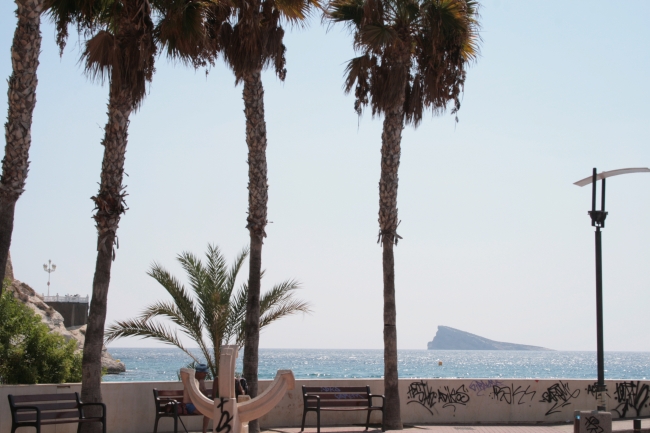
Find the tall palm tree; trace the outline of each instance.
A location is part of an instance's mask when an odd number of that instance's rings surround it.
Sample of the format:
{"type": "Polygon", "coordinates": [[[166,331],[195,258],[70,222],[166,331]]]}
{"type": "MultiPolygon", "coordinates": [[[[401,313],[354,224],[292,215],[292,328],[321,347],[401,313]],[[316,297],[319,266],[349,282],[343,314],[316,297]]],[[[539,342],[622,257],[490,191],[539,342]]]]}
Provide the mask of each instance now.
{"type": "MultiPolygon", "coordinates": [[[[12,74],[8,81],[8,119],[5,125],[5,135],[6,139],[5,156],[2,162],[2,174],[0,178],[0,282],[4,280],[13,229],[15,206],[18,199],[24,190],[29,164],[28,160],[31,137],[32,114],[36,103],[37,72],[41,44],[40,21],[44,0],[15,0],[17,7],[17,24],[11,49],[12,74]]],[[[3,290],[0,286],[0,296],[3,290]]]]}
{"type": "MultiPolygon", "coordinates": [[[[141,105],[146,94],[146,84],[151,81],[154,70],[154,60],[157,49],[153,39],[154,26],[151,15],[151,8],[148,0],[111,0],[99,2],[92,0],[46,0],[46,6],[56,24],[58,32],[57,40],[61,49],[65,46],[68,24],[75,24],[80,31],[91,36],[86,42],[82,57],[86,73],[97,80],[109,80],[108,118],[102,143],[104,150],[99,191],[92,199],[95,205],[95,221],[98,234],[97,253],[92,294],[83,354],[81,398],[88,402],[101,402],[101,352],[103,341],[111,267],[115,254],[114,247],[117,242],[117,229],[122,214],[126,211],[125,188],[122,184],[130,114],[141,105]]],[[[90,431],[94,428],[88,425],[83,431],[90,431]]]]}
{"type": "Polygon", "coordinates": [[[424,109],[431,108],[434,114],[445,112],[448,102],[453,102],[452,114],[458,111],[468,63],[475,59],[478,53],[478,3],[473,0],[331,0],[326,16],[332,21],[346,23],[353,32],[355,48],[361,55],[348,62],[345,92],[355,91],[355,109],[360,116],[364,106],[371,105],[373,115],[384,114],[381,156],[381,173],[379,185],[379,242],[383,246],[384,346],[384,378],[386,401],[384,420],[386,429],[402,429],[398,388],[394,258],[393,247],[401,237],[396,232],[399,224],[397,205],[398,177],[401,149],[401,133],[406,123],[417,127],[421,121],[424,109]]]}
{"type": "MultiPolygon", "coordinates": [[[[179,255],[177,259],[187,274],[191,291],[186,290],[182,283],[159,264],[154,263],[148,273],[152,277],[172,296],[172,302],[158,301],[147,307],[139,317],[115,323],[106,330],[106,343],[122,337],[134,337],[151,338],[177,347],[182,350],[196,362],[201,361],[197,356],[186,348],[179,337],[177,330],[164,325],[153,319],[168,319],[175,324],[177,329],[197,343],[213,377],[218,377],[220,347],[224,344],[236,344],[241,346],[245,339],[244,319],[246,307],[248,287],[245,283],[235,290],[235,284],[240,269],[248,254],[248,250],[244,249],[229,267],[217,246],[208,245],[205,264],[193,254],[186,252],[179,255]]],[[[288,280],[276,285],[261,297],[261,329],[279,319],[299,312],[306,313],[310,312],[309,303],[293,298],[294,291],[300,286],[296,281],[288,280]]]]}
{"type": "MultiPolygon", "coordinates": [[[[243,374],[249,385],[249,392],[252,397],[257,396],[258,384],[257,374],[260,321],[260,287],[263,240],[266,236],[268,191],[266,150],[267,141],[264,106],[264,92],[261,75],[265,68],[272,66],[281,81],[286,77],[283,21],[298,24],[304,23],[312,8],[320,6],[319,0],[234,0],[227,2],[213,0],[208,22],[208,32],[214,39],[213,50],[223,54],[225,61],[235,74],[236,84],[243,82],[244,111],[246,119],[246,138],[249,170],[247,227],[250,235],[249,287],[246,314],[246,337],[243,364],[243,374]]],[[[256,421],[249,424],[251,433],[256,433],[260,430],[256,421]]]]}
{"type": "MultiPolygon", "coordinates": [[[[92,78],[109,81],[108,119],[103,140],[104,152],[99,193],[92,198],[96,211],[94,217],[98,233],[97,254],[91,302],[83,355],[82,380],[82,399],[88,402],[101,402],[101,358],[111,266],[115,256],[114,245],[117,246],[117,230],[121,216],[126,211],[125,188],[122,184],[130,114],[140,107],[146,95],[146,84],[152,81],[157,44],[164,48],[168,56],[183,59],[198,58],[204,43],[204,0],[45,0],[45,7],[57,26],[57,42],[62,52],[66,43],[69,25],[75,25],[81,35],[88,36],[82,56],[86,71],[92,78]]],[[[92,424],[84,424],[82,430],[87,432],[99,427],[92,424]]]]}

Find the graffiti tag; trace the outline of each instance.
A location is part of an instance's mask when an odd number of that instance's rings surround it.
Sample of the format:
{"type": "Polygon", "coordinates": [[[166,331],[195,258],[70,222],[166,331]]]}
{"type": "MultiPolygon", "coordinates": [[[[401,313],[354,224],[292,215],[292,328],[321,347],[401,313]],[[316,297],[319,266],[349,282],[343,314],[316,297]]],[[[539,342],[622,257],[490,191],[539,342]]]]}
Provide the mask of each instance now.
{"type": "Polygon", "coordinates": [[[233,418],[228,411],[224,410],[224,403],[230,399],[224,398],[220,398],[220,402],[217,408],[221,409],[221,414],[220,418],[216,427],[216,432],[220,433],[225,430],[227,430],[223,433],[230,433],[232,429],[231,423],[233,418]]]}
{"type": "Polygon", "coordinates": [[[537,391],[530,391],[530,385],[524,389],[523,386],[517,386],[516,389],[512,383],[510,386],[499,386],[497,385],[493,386],[493,398],[500,402],[505,402],[508,404],[515,404],[519,405],[532,402],[532,401],[537,391]]]}
{"type": "Polygon", "coordinates": [[[604,429],[600,425],[599,419],[597,417],[593,416],[589,416],[585,418],[585,426],[588,433],[603,433],[604,429]]]}
{"type": "Polygon", "coordinates": [[[407,394],[408,401],[407,404],[416,403],[421,405],[433,415],[432,410],[437,401],[437,394],[424,380],[419,382],[414,382],[410,384],[407,394]]]}
{"type": "Polygon", "coordinates": [[[561,412],[560,409],[570,404],[570,400],[577,398],[580,393],[579,388],[572,392],[568,383],[560,381],[559,383],[556,383],[550,387],[543,393],[541,402],[553,403],[553,406],[544,414],[547,416],[553,413],[561,412]]]}
{"type": "Polygon", "coordinates": [[[643,407],[648,407],[648,401],[650,398],[650,389],[648,384],[641,385],[640,381],[635,382],[631,381],[629,382],[621,382],[616,384],[615,398],[618,402],[618,406],[612,410],[618,413],[619,417],[624,418],[630,410],[634,410],[634,416],[639,416],[643,407]]]}
{"type": "Polygon", "coordinates": [[[496,380],[486,380],[488,381],[480,380],[474,380],[469,384],[469,389],[475,392],[477,396],[484,396],[483,392],[487,390],[491,390],[495,386],[501,386],[503,382],[496,380]]]}

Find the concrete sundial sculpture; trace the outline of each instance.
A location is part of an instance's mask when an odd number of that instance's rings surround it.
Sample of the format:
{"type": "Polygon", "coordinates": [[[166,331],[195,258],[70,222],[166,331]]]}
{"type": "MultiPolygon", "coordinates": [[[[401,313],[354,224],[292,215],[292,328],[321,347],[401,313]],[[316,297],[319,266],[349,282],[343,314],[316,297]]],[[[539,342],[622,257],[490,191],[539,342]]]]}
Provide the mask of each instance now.
{"type": "Polygon", "coordinates": [[[198,383],[194,377],[195,370],[185,368],[181,369],[181,378],[192,402],[203,415],[213,420],[213,433],[248,433],[248,425],[249,421],[260,418],[276,406],[283,397],[286,391],[293,390],[295,385],[295,379],[291,370],[279,370],[272,384],[258,396],[252,399],[248,396],[239,396],[239,402],[235,398],[235,366],[239,349],[237,345],[221,346],[219,365],[220,374],[218,384],[219,397],[212,400],[206,397],[200,392],[198,383]]]}

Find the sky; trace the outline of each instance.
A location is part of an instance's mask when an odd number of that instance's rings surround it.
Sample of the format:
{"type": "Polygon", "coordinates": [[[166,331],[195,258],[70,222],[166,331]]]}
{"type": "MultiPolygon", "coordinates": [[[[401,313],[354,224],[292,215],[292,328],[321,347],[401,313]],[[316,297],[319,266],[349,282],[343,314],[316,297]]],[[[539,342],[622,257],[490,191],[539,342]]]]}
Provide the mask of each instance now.
{"type": "MultiPolygon", "coordinates": [[[[496,340],[567,350],[596,350],[594,235],[588,215],[591,189],[572,185],[593,171],[650,166],[650,26],[650,2],[635,0],[615,8],[609,1],[489,1],[481,1],[481,56],[468,72],[458,124],[451,115],[427,116],[418,129],[407,127],[403,132],[398,201],[401,240],[395,249],[398,349],[426,349],[441,324],[496,340]]],[[[295,295],[311,304],[313,313],[285,318],[262,331],[261,348],[379,349],[383,347],[381,247],[377,244],[378,190],[382,118],[355,115],[353,97],[342,92],[345,63],[354,56],[351,34],[343,27],[324,28],[316,16],[306,28],[289,28],[285,37],[288,75],[283,83],[268,71],[263,76],[268,137],[269,221],[263,252],[263,291],[286,279],[298,279],[303,286],[295,295]]],[[[118,230],[119,243],[108,296],[107,324],[137,316],[147,305],[170,297],[146,272],[155,260],[185,281],[175,256],[185,250],[203,256],[209,243],[218,245],[230,260],[246,245],[247,171],[242,89],[221,61],[207,73],[159,58],[145,104],[131,118],[125,168],[128,208],[118,230]]],[[[16,278],[45,293],[48,274],[41,267],[49,259],[58,266],[52,277],[51,294],[91,294],[97,242],[91,197],[98,191],[108,88],[85,77],[78,62],[80,41],[73,32],[63,56],[59,57],[53,25],[45,17],[26,191],[17,203],[11,251],[16,278]]],[[[650,351],[647,322],[650,299],[650,229],[645,223],[650,212],[650,174],[631,174],[610,179],[607,184],[607,225],[603,232],[605,351],[650,351]]],[[[13,2],[0,3],[0,77],[11,75],[10,48],[16,21],[13,2]]],[[[159,342],[121,338],[112,347],[159,347],[159,342]]],[[[249,270],[240,271],[242,284],[249,270]]]]}

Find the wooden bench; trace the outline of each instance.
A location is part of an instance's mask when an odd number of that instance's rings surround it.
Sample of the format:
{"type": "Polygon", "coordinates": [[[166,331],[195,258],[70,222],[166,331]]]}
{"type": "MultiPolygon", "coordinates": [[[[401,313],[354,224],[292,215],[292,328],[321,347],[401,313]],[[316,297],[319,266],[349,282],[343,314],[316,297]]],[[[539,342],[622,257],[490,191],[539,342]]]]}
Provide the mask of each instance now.
{"type": "Polygon", "coordinates": [[[368,430],[371,412],[377,410],[382,412],[382,431],[384,431],[383,424],[383,414],[385,397],[382,395],[371,395],[369,386],[353,387],[312,387],[302,386],[303,400],[304,406],[301,431],[304,430],[306,414],[310,411],[315,411],[317,415],[317,431],[320,433],[320,411],[367,411],[366,430],[368,430]],[[373,406],[372,398],[381,398],[381,406],[373,406]]]}
{"type": "Polygon", "coordinates": [[[79,398],[79,394],[75,393],[55,394],[13,395],[8,395],[12,419],[11,433],[20,427],[36,427],[36,433],[40,433],[41,425],[73,423],[102,422],[103,433],[106,433],[106,406],[102,403],[82,403],[79,398]],[[101,416],[88,417],[83,410],[91,406],[101,406],[101,416]]]}
{"type": "MultiPolygon", "coordinates": [[[[154,429],[154,433],[157,433],[157,428],[160,417],[174,417],[174,433],[178,433],[177,425],[180,416],[198,416],[202,414],[178,414],[178,404],[183,402],[183,390],[159,390],[154,387],[153,391],[156,408],[156,415],[154,429]],[[169,403],[173,403],[173,410],[170,412],[166,412],[166,407],[169,403]]],[[[209,398],[212,394],[212,389],[206,389],[209,398]]]]}

